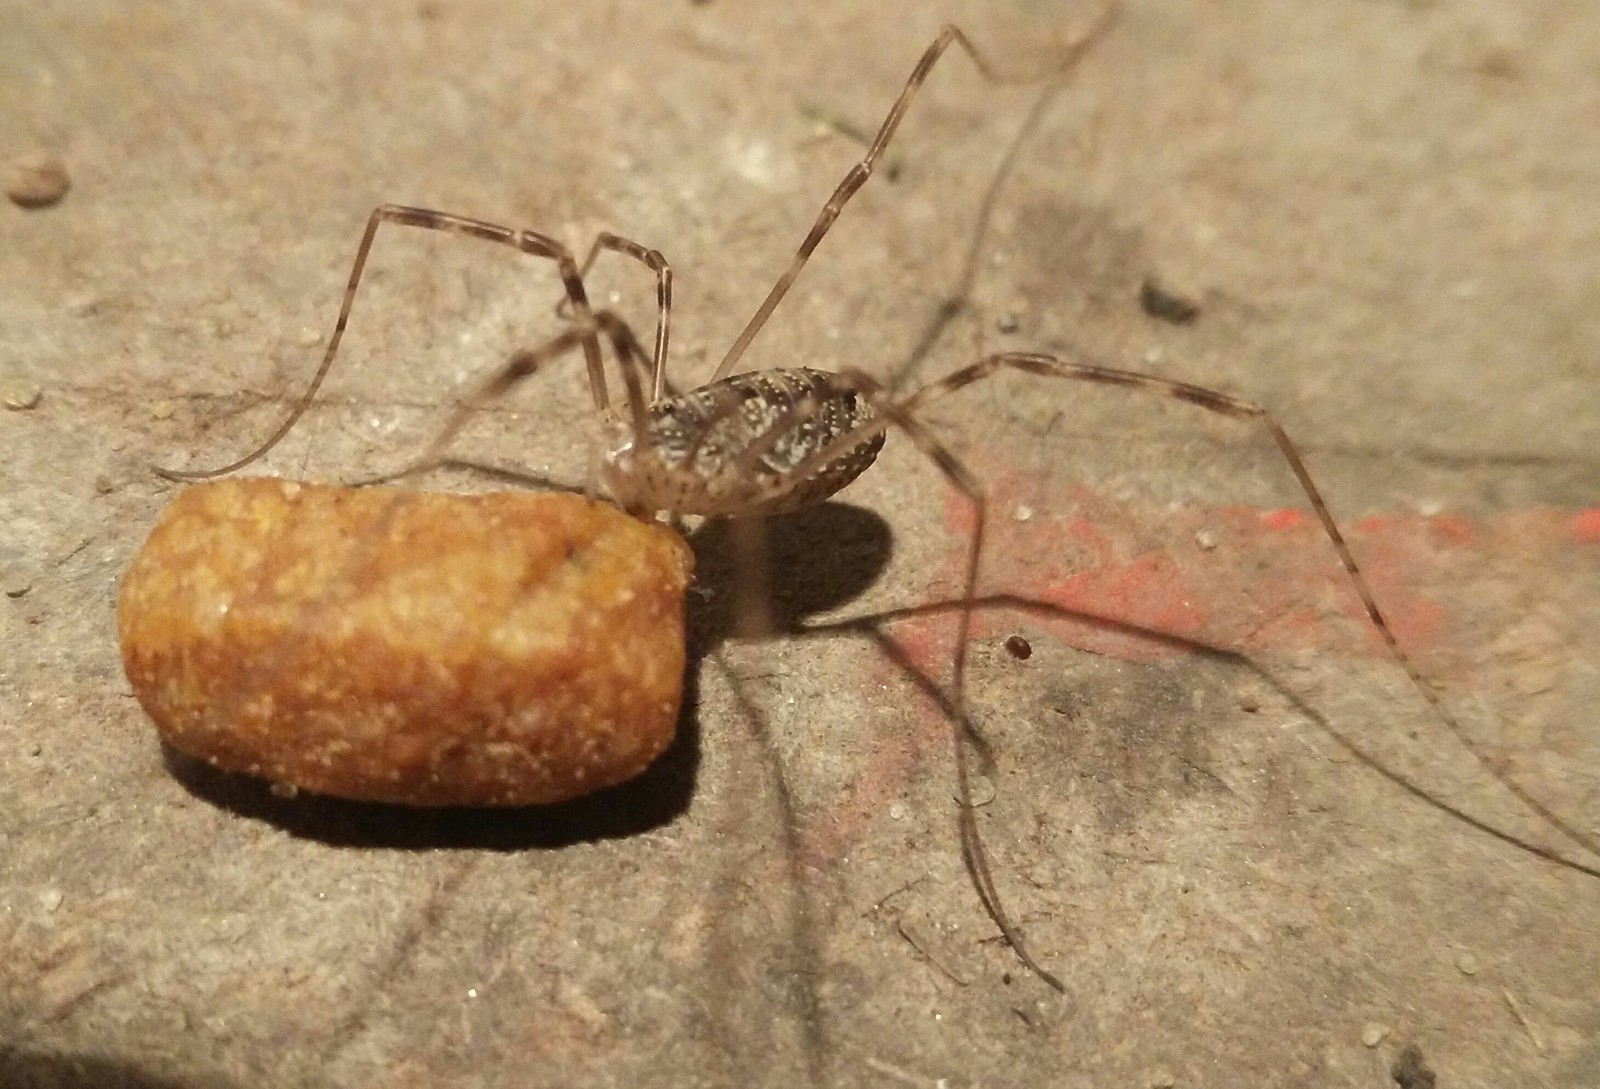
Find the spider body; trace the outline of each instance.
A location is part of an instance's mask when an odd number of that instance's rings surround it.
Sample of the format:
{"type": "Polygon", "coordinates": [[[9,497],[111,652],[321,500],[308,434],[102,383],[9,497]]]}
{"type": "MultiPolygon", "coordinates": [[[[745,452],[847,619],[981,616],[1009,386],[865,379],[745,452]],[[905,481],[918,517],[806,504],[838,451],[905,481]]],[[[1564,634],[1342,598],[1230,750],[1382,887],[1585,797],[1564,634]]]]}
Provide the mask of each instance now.
{"type": "Polygon", "coordinates": [[[795,511],[827,499],[853,481],[873,463],[885,440],[884,430],[873,431],[832,451],[827,449],[876,418],[870,401],[838,374],[803,368],[743,372],[650,405],[643,435],[636,434],[633,421],[612,416],[608,421],[609,441],[600,479],[619,505],[631,511],[718,516],[761,517],[795,511]],[[797,472],[803,464],[827,450],[824,460],[808,472],[797,472]]]}

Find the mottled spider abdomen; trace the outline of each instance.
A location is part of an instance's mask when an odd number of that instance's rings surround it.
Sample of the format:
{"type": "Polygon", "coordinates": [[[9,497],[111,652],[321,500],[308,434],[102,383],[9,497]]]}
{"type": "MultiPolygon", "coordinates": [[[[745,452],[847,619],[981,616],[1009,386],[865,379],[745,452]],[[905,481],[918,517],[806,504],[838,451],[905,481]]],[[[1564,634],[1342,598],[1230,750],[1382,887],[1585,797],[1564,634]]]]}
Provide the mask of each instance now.
{"type": "Polygon", "coordinates": [[[833,496],[871,465],[885,441],[881,428],[839,448],[835,455],[801,473],[801,466],[876,416],[866,396],[835,373],[799,368],[742,373],[650,406],[648,431],[642,443],[636,442],[630,422],[622,421],[604,470],[605,483],[618,502],[633,510],[663,510],[700,515],[766,516],[800,509],[833,496]]]}

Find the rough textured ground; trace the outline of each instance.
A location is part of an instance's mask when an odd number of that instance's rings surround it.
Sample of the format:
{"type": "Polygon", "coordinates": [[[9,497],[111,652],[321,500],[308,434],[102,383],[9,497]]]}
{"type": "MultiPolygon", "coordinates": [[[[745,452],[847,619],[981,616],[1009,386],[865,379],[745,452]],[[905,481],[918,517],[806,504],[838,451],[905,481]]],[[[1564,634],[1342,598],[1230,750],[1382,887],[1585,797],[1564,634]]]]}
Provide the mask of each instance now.
{"type": "MultiPolygon", "coordinates": [[[[424,204],[549,231],[578,248],[607,227],[663,249],[678,270],[674,372],[689,384],[710,372],[943,19],[958,16],[1009,72],[1041,72],[1092,16],[1085,7],[1006,0],[950,5],[426,2],[364,6],[277,2],[7,4],[0,51],[0,153],[59,155],[73,187],[54,208],[0,207],[0,363],[14,409],[0,417],[0,1085],[11,1086],[1381,1085],[1407,1042],[1448,1087],[1600,1085],[1600,879],[1547,863],[1446,811],[1584,858],[1452,739],[1361,625],[1324,540],[1285,509],[1305,504],[1264,433],[1137,396],[1018,377],[968,389],[938,419],[996,495],[989,584],[1030,604],[984,614],[972,668],[973,707],[998,757],[980,813],[1004,894],[1065,996],[1020,969],[975,901],[955,841],[947,726],[927,692],[947,666],[949,614],[880,615],[950,597],[971,515],[904,440],[836,504],[778,526],[780,616],[813,632],[753,645],[727,639],[725,539],[703,533],[690,693],[677,750],[640,784],[548,813],[425,814],[277,797],[164,760],[119,671],[111,616],[115,583],[170,493],[148,463],[218,464],[266,433],[315,365],[366,213],[383,200],[424,204]],[[1026,662],[1000,648],[1013,632],[1033,642],[1026,662]]],[[[752,365],[851,364],[915,381],[1007,347],[1085,352],[1261,400],[1297,439],[1405,641],[1491,765],[1580,830],[1600,826],[1600,413],[1600,26],[1583,0],[1337,0],[1138,3],[1018,140],[1039,87],[989,87],[957,56],[938,69],[890,152],[751,354],[752,365]],[[1202,306],[1183,327],[1141,313],[1137,287],[1150,275],[1202,306]]],[[[415,450],[458,382],[555,328],[550,269],[496,248],[396,229],[380,241],[329,397],[266,463],[280,474],[341,478],[390,468],[415,450]]],[[[585,472],[584,386],[572,369],[519,392],[463,437],[463,455],[574,482],[585,472]]],[[[607,261],[592,288],[647,323],[652,292],[642,270],[607,261]]],[[[487,487],[465,472],[431,484],[487,487]]]]}

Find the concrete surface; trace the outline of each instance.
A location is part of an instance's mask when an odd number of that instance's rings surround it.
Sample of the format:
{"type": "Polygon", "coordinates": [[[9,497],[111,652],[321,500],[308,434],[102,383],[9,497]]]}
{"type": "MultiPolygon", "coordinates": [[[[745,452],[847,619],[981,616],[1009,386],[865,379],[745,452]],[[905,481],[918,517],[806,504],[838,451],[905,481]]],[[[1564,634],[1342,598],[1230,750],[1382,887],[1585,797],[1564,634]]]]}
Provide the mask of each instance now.
{"type": "MultiPolygon", "coordinates": [[[[27,409],[0,411],[0,1085],[15,1086],[1385,1086],[1402,1045],[1415,1043],[1443,1086],[1600,1086],[1600,879],[1532,857],[1465,818],[1599,865],[1507,793],[1488,765],[1592,838],[1600,821],[1600,460],[1600,26],[1583,0],[1139,2],[1023,136],[987,219],[980,205],[1040,90],[986,85],[956,57],[936,72],[878,178],[858,197],[749,358],[753,365],[858,363],[884,375],[936,376],[998,347],[1081,350],[1261,400],[1297,438],[1406,642],[1490,763],[1468,756],[1356,621],[1326,544],[1290,513],[1304,502],[1263,434],[1134,395],[1009,379],[971,388],[938,417],[998,497],[988,588],[1032,604],[985,613],[972,667],[973,708],[998,757],[980,813],[1004,895],[1064,997],[1021,969],[976,903],[955,840],[947,723],[927,694],[948,660],[949,614],[882,614],[948,599],[969,515],[903,439],[839,502],[779,526],[781,616],[813,630],[751,645],[725,639],[729,588],[718,531],[704,534],[690,695],[678,750],[640,784],[549,813],[429,814],[276,797],[164,758],[120,676],[112,623],[114,583],[170,493],[148,463],[219,464],[263,436],[315,365],[365,214],[383,200],[423,204],[550,231],[577,247],[606,227],[663,249],[679,271],[674,373],[690,384],[710,372],[943,19],[958,17],[1016,73],[1039,72],[1093,13],[1078,5],[979,0],[960,6],[815,3],[90,3],[6,6],[0,43],[0,150],[61,157],[73,188],[54,208],[0,207],[0,366],[27,409]],[[1152,274],[1203,307],[1187,327],[1141,313],[1137,286],[1152,274]],[[1000,649],[1012,632],[1033,641],[1025,663],[1000,649]]],[[[329,395],[265,466],[284,474],[349,478],[403,462],[460,381],[555,327],[550,270],[486,246],[401,231],[382,239],[329,395]]],[[[463,438],[464,457],[581,481],[585,390],[574,369],[517,394],[463,438]]],[[[607,262],[592,287],[648,321],[649,277],[607,262]]],[[[467,472],[429,483],[486,487],[467,472]]]]}

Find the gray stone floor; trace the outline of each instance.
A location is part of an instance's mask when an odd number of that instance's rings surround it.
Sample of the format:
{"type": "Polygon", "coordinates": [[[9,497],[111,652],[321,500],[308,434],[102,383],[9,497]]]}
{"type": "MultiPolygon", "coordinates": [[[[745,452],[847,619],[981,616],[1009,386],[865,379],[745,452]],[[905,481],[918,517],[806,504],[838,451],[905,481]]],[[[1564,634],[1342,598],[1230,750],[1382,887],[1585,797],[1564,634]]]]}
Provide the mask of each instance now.
{"type": "MultiPolygon", "coordinates": [[[[903,435],[839,502],[776,527],[781,615],[810,630],[751,645],[725,638],[730,585],[719,532],[703,532],[690,687],[679,747],[641,783],[550,813],[428,814],[280,797],[166,761],[120,675],[113,622],[115,582],[171,492],[149,463],[220,464],[265,435],[316,366],[366,213],[385,200],[422,204],[550,232],[579,249],[604,228],[661,248],[677,269],[673,372],[687,385],[708,376],[944,19],[959,17],[1008,74],[1041,73],[1094,15],[1086,6],[990,0],[954,5],[711,3],[90,3],[9,6],[0,41],[0,153],[58,155],[73,187],[54,208],[0,207],[0,369],[23,408],[0,413],[0,1085],[11,1086],[1385,1086],[1403,1045],[1414,1042],[1444,1087],[1600,1085],[1600,878],[1536,858],[1483,826],[1600,866],[1509,793],[1507,779],[1591,839],[1600,836],[1600,356],[1600,25],[1580,0],[1128,2],[1120,24],[1030,122],[1040,84],[987,85],[956,55],[938,67],[888,154],[749,355],[751,366],[855,365],[912,383],[1005,348],[1081,353],[1261,401],[1297,440],[1405,644],[1463,723],[1482,762],[1452,736],[1361,623],[1326,540],[1286,510],[1306,504],[1264,432],[1135,394],[1017,377],[974,386],[932,416],[995,496],[986,587],[1029,604],[983,612],[970,675],[973,710],[996,752],[979,816],[1009,908],[1068,993],[1047,989],[997,940],[961,866],[946,721],[926,694],[948,669],[949,613],[892,611],[951,599],[971,516],[903,435]],[[1146,277],[1199,302],[1198,320],[1177,326],[1140,311],[1146,277]],[[1022,663],[1000,645],[1020,632],[1035,651],[1022,663]]],[[[264,465],[282,475],[348,479],[403,462],[463,380],[557,327],[550,269],[487,246],[397,230],[381,238],[328,394],[264,465]]],[[[585,390],[576,369],[530,384],[463,437],[462,457],[580,482],[586,462],[585,390]]],[[[645,272],[602,262],[591,291],[646,326],[654,295],[645,272]]],[[[457,473],[432,486],[490,487],[483,473],[457,473]]]]}

